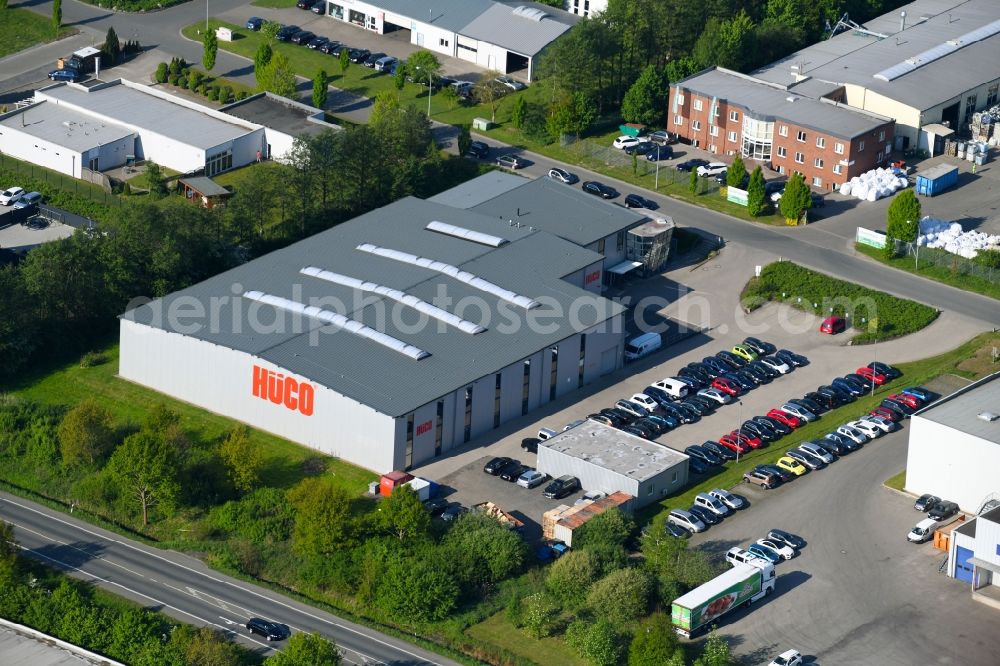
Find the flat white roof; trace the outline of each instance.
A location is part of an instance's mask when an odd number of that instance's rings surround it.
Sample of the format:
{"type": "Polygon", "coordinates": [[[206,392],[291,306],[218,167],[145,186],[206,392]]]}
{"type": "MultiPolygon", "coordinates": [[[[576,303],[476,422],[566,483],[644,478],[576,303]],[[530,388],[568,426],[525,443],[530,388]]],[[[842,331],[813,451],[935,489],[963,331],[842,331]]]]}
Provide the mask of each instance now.
{"type": "Polygon", "coordinates": [[[589,420],[538,444],[540,448],[544,447],[585,461],[608,470],[640,481],[644,481],[688,460],[687,455],[666,446],[655,443],[606,425],[589,420]]]}
{"type": "MultiPolygon", "coordinates": [[[[10,112],[0,119],[0,137],[2,137],[6,128],[29,135],[38,139],[58,145],[75,152],[83,152],[100,145],[110,143],[134,134],[134,131],[120,124],[102,120],[54,102],[44,101],[10,112]]],[[[0,146],[5,141],[0,138],[0,146]]]]}

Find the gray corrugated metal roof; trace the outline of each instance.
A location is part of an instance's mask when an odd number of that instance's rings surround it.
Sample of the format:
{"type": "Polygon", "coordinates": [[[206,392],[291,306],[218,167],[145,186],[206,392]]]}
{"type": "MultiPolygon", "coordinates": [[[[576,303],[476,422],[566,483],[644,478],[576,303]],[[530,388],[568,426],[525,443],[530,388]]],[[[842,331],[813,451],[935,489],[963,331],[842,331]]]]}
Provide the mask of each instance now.
{"type": "Polygon", "coordinates": [[[98,119],[67,107],[62,107],[52,102],[40,102],[11,113],[0,122],[0,126],[7,126],[42,140],[50,142],[76,152],[83,152],[102,144],[106,144],[134,134],[132,130],[122,125],[98,119]]]}
{"type": "Polygon", "coordinates": [[[928,109],[1000,77],[997,66],[997,55],[1000,51],[1000,35],[961,48],[941,59],[918,68],[892,81],[882,81],[873,77],[876,73],[948,41],[957,38],[1000,18],[1000,3],[995,0],[918,0],[864,24],[867,29],[889,35],[888,40],[846,32],[803,49],[754,72],[754,76],[776,83],[789,84],[794,80],[791,70],[792,65],[800,65],[803,74],[827,81],[858,85],[918,109],[928,109]],[[904,9],[907,13],[907,28],[900,32],[900,13],[904,9]]]}
{"type": "Polygon", "coordinates": [[[181,325],[154,320],[156,306],[166,313],[171,304],[197,300],[209,313],[216,302],[219,325],[184,334],[258,356],[387,414],[400,416],[620,313],[622,307],[567,283],[560,278],[602,259],[599,255],[544,232],[512,227],[476,213],[408,197],[123,315],[141,323],[181,333],[181,325]],[[574,300],[587,297],[604,308],[603,314],[586,307],[577,330],[566,317],[539,321],[556,324],[551,331],[522,325],[510,333],[510,312],[525,322],[525,311],[445,275],[355,249],[364,242],[450,263],[503,287],[568,311],[574,300]],[[239,295],[250,289],[306,303],[320,303],[432,354],[419,362],[370,340],[320,325],[314,320],[281,315],[270,305],[254,304],[239,295]],[[315,266],[403,291],[488,328],[476,336],[433,322],[419,330],[412,330],[420,316],[410,307],[398,307],[391,301],[298,273],[305,266],[315,266]],[[425,230],[426,224],[435,220],[500,236],[510,241],[499,249],[425,230]],[[268,331],[254,330],[251,321],[274,324],[268,331]]]}
{"type": "Polygon", "coordinates": [[[685,454],[665,446],[660,445],[603,424],[589,420],[538,444],[545,447],[641,482],[651,478],[679,464],[683,464],[689,457],[685,454]]]}
{"type": "Polygon", "coordinates": [[[517,174],[499,169],[495,169],[431,197],[427,200],[463,209],[469,209],[488,200],[525,184],[528,179],[517,174]]]}
{"type": "Polygon", "coordinates": [[[374,0],[369,3],[390,12],[396,13],[414,20],[452,31],[459,31],[478,16],[489,9],[492,4],[491,0],[374,0]]]}
{"type": "Polygon", "coordinates": [[[962,432],[1000,445],[1000,420],[989,421],[978,418],[979,413],[990,412],[1000,415],[1000,373],[995,373],[966,387],[918,412],[918,417],[948,426],[962,432]]]}
{"type": "Polygon", "coordinates": [[[208,149],[247,134],[253,130],[237,122],[228,122],[203,112],[161,98],[143,91],[144,86],[119,83],[90,89],[63,84],[48,87],[36,92],[36,96],[74,105],[85,114],[92,113],[128,127],[139,128],[146,131],[158,133],[197,148],[208,149]]]}
{"type": "Polygon", "coordinates": [[[123,666],[121,663],[85,650],[71,646],[65,642],[56,643],[47,635],[33,632],[26,627],[5,621],[0,627],[0,655],[3,655],[3,665],[9,666],[123,666]]]}
{"type": "Polygon", "coordinates": [[[868,113],[822,101],[745,76],[719,68],[713,68],[676,83],[677,88],[689,90],[723,101],[730,101],[746,108],[755,117],[768,120],[783,119],[800,126],[814,129],[848,139],[867,133],[888,121],[868,113]]]}
{"type": "Polygon", "coordinates": [[[646,219],[646,216],[586,193],[579,189],[543,177],[527,181],[519,187],[507,191],[470,208],[475,211],[490,217],[534,227],[571,241],[579,246],[586,246],[619,231],[631,228],[646,219]]]}
{"type": "Polygon", "coordinates": [[[525,2],[506,4],[497,2],[458,31],[463,35],[493,44],[525,56],[534,56],[570,28],[579,17],[548,6],[525,2]],[[523,6],[532,7],[547,14],[540,21],[514,14],[515,8],[523,6]]]}

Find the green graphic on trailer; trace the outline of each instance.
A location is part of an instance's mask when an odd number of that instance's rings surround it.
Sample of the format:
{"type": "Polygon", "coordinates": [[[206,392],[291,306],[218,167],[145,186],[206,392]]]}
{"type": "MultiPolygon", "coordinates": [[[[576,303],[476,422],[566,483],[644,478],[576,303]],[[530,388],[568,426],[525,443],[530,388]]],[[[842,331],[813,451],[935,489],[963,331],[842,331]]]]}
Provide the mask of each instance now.
{"type": "Polygon", "coordinates": [[[711,621],[743,603],[760,590],[761,577],[759,573],[748,580],[737,583],[731,586],[705,603],[690,609],[681,607],[676,604],[672,606],[672,620],[675,625],[689,631],[711,621]]]}

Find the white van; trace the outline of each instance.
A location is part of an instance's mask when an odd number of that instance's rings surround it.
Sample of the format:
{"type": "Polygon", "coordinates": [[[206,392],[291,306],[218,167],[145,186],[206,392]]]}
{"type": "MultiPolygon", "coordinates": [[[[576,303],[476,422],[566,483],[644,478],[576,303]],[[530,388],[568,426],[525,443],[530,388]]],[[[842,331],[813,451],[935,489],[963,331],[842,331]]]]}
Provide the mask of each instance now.
{"type": "Polygon", "coordinates": [[[698,493],[694,499],[694,505],[710,511],[716,515],[722,517],[729,515],[732,511],[728,507],[719,500],[705,493],[698,493]]]}
{"type": "Polygon", "coordinates": [[[687,396],[690,390],[689,386],[685,383],[677,379],[668,377],[654,383],[653,386],[664,391],[671,397],[675,399],[681,399],[687,396]]]}
{"type": "Polygon", "coordinates": [[[922,543],[931,539],[940,522],[931,518],[927,518],[917,523],[906,536],[908,540],[915,543],[922,543]]]}
{"type": "Polygon", "coordinates": [[[552,429],[546,428],[541,428],[537,434],[537,438],[543,441],[555,437],[558,433],[552,429]]]}
{"type": "Polygon", "coordinates": [[[653,332],[649,332],[633,338],[626,343],[624,356],[626,361],[636,360],[654,352],[661,348],[662,342],[660,334],[653,332]]]}
{"type": "Polygon", "coordinates": [[[727,553],[725,557],[726,561],[733,565],[740,563],[745,564],[753,564],[759,566],[765,566],[768,562],[749,552],[738,547],[732,547],[727,553]]]}

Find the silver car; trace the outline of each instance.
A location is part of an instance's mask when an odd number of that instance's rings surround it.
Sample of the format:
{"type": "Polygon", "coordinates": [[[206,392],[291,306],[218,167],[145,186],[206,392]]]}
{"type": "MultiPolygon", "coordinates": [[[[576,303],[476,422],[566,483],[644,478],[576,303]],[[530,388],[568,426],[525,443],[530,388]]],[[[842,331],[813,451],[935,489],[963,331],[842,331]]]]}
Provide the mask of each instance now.
{"type": "Polygon", "coordinates": [[[862,432],[849,424],[846,424],[837,428],[836,433],[849,439],[858,444],[864,444],[868,441],[868,437],[862,432]]]}
{"type": "Polygon", "coordinates": [[[721,488],[714,488],[708,492],[709,495],[717,499],[730,508],[734,510],[742,509],[745,505],[743,499],[721,488]]]}
{"type": "Polygon", "coordinates": [[[835,461],[836,459],[834,455],[824,448],[812,442],[806,442],[800,445],[800,449],[821,459],[824,463],[829,464],[835,461]]]}
{"type": "Polygon", "coordinates": [[[786,455],[796,460],[811,470],[817,470],[822,468],[826,465],[820,459],[800,449],[793,449],[786,452],[786,455]]]}
{"type": "Polygon", "coordinates": [[[728,516],[732,511],[728,506],[718,499],[706,493],[698,493],[694,499],[695,506],[710,511],[716,515],[722,517],[728,516]]]}
{"type": "Polygon", "coordinates": [[[714,388],[706,388],[698,391],[696,395],[704,397],[722,405],[728,404],[734,401],[732,397],[714,388]]]}
{"type": "Polygon", "coordinates": [[[555,167],[549,170],[548,175],[549,178],[566,184],[572,184],[579,180],[577,176],[561,168],[555,167]]]}
{"type": "Polygon", "coordinates": [[[798,405],[791,403],[785,403],[778,409],[781,411],[799,418],[807,422],[811,422],[816,421],[818,417],[810,411],[798,405]]]}
{"type": "Polygon", "coordinates": [[[529,469],[521,474],[517,479],[516,484],[521,487],[530,489],[538,486],[545,482],[547,475],[533,469],[529,469]]]}
{"type": "Polygon", "coordinates": [[[703,522],[688,511],[683,509],[672,509],[668,516],[668,521],[696,533],[707,530],[706,526],[703,522]]]}

